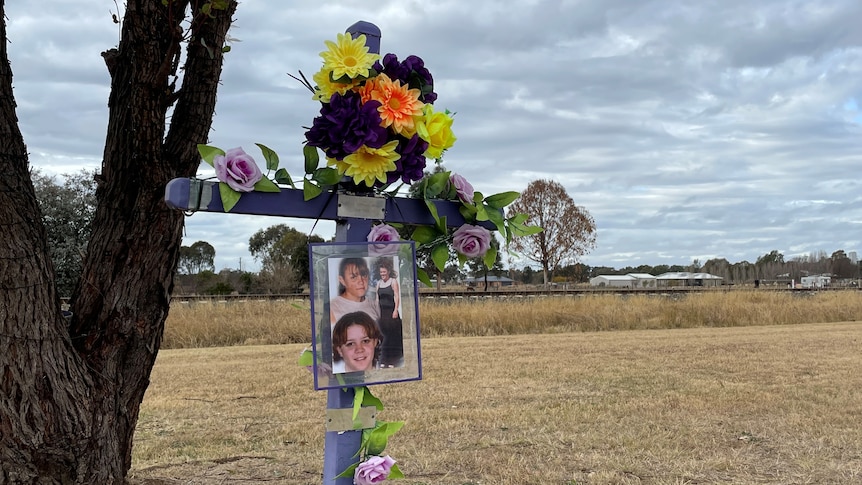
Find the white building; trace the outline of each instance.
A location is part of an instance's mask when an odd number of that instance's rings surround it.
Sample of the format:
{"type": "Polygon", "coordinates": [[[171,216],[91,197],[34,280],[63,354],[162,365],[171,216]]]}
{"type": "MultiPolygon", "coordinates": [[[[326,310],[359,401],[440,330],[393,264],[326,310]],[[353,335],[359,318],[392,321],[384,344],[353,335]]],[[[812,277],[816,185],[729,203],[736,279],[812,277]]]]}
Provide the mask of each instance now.
{"type": "Polygon", "coordinates": [[[630,273],[625,275],[600,275],[590,279],[590,286],[627,288],[656,288],[656,277],[652,275],[643,273],[630,273]]]}
{"type": "Polygon", "coordinates": [[[656,277],[658,286],[681,286],[714,287],[721,286],[723,278],[707,273],[677,272],[669,272],[656,277]]]}
{"type": "Polygon", "coordinates": [[[827,287],[831,285],[831,276],[823,275],[814,275],[810,276],[802,276],[800,282],[800,286],[804,288],[822,288],[827,287]]]}
{"type": "Polygon", "coordinates": [[[632,288],[637,280],[633,277],[629,275],[600,275],[590,279],[590,286],[626,288],[632,288]]]}

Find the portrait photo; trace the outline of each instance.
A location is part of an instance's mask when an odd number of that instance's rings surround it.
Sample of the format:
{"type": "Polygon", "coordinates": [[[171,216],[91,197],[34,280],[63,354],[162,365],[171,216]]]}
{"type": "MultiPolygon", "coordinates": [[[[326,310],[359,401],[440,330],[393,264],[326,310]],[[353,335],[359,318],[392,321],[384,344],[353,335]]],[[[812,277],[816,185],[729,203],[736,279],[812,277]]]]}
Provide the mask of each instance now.
{"type": "Polygon", "coordinates": [[[417,380],[421,378],[421,359],[419,341],[418,297],[415,270],[415,248],[412,241],[384,243],[317,243],[309,245],[311,276],[312,332],[315,351],[315,385],[317,389],[417,380]]]}

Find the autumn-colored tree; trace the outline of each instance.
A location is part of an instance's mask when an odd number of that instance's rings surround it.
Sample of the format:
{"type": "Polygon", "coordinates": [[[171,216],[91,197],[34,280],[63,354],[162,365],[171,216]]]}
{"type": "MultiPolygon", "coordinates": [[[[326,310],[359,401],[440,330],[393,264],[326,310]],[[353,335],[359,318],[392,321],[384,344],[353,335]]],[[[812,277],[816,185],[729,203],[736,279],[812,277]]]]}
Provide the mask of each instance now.
{"type": "Polygon", "coordinates": [[[131,465],[133,436],[140,407],[162,338],[182,237],[183,213],[167,209],[163,199],[165,184],[173,178],[194,176],[200,163],[196,145],[208,139],[223,60],[223,45],[237,2],[233,0],[137,0],[125,2],[119,46],[102,53],[111,77],[108,122],[102,167],[97,177],[96,206],[80,281],[72,295],[70,322],[62,314],[44,227],[28,167],[28,153],[17,120],[8,53],[4,0],[0,0],[0,172],[0,348],[0,484],[122,484],[131,465]]]}
{"type": "Polygon", "coordinates": [[[514,238],[510,246],[525,257],[540,264],[543,270],[543,278],[545,285],[551,280],[548,275],[562,263],[567,262],[573,263],[586,254],[595,247],[596,235],[595,221],[585,208],[576,205],[563,186],[555,181],[539,179],[530,183],[520,196],[510,207],[510,212],[527,214],[531,225],[543,227],[543,231],[531,236],[514,238]]]}

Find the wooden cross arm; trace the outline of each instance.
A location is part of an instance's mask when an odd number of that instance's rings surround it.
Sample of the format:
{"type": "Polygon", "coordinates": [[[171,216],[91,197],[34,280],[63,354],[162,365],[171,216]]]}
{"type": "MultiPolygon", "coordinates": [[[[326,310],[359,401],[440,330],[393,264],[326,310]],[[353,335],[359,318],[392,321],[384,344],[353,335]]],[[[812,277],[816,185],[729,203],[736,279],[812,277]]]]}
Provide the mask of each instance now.
{"type": "MultiPolygon", "coordinates": [[[[229,213],[277,216],[329,220],[342,220],[350,218],[359,218],[414,225],[433,225],[435,222],[423,200],[401,197],[391,197],[352,195],[338,192],[322,194],[308,201],[304,201],[302,189],[282,188],[280,192],[267,193],[255,191],[243,194],[229,213]]],[[[165,201],[169,208],[186,211],[224,212],[217,182],[186,178],[178,178],[170,181],[165,188],[165,201]]],[[[459,211],[460,203],[436,199],[434,203],[440,217],[447,217],[447,226],[458,227],[466,222],[459,211]]],[[[492,223],[486,221],[479,223],[490,230],[496,229],[492,223]]]]}

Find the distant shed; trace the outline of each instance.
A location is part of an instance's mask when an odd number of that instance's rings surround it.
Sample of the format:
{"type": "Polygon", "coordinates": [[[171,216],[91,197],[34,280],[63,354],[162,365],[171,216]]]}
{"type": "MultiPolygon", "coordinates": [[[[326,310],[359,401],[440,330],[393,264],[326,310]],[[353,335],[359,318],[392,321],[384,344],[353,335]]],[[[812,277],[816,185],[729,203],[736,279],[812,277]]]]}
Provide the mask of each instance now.
{"type": "Polygon", "coordinates": [[[723,278],[707,273],[679,272],[669,272],[656,277],[658,287],[672,287],[676,286],[697,287],[717,287],[722,285],[723,278]]]}
{"type": "Polygon", "coordinates": [[[637,279],[629,275],[600,275],[590,279],[590,286],[608,287],[629,288],[633,288],[637,281],[637,279]]]}

